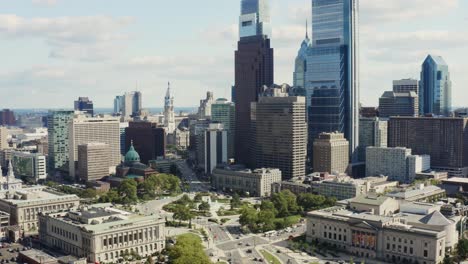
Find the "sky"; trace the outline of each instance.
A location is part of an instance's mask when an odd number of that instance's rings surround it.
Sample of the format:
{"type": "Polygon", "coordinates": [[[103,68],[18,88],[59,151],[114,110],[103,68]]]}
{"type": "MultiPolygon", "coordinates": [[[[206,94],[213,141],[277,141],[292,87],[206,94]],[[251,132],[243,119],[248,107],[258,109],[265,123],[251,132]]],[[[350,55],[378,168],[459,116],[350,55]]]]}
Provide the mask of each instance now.
{"type": "MultiPolygon", "coordinates": [[[[0,69],[0,108],[71,108],[78,96],[89,96],[96,107],[107,108],[112,107],[114,97],[127,91],[138,90],[143,93],[143,107],[162,107],[168,81],[174,93],[176,107],[196,106],[208,91],[213,91],[216,98],[230,98],[230,88],[234,80],[234,52],[238,41],[237,25],[241,0],[0,0],[0,56],[2,63],[0,69]]],[[[453,106],[467,106],[468,62],[468,0],[360,0],[360,55],[361,103],[366,106],[376,106],[382,93],[392,88],[392,80],[404,78],[419,78],[421,65],[428,53],[442,56],[449,65],[453,84],[453,106]]],[[[275,83],[291,83],[295,57],[305,34],[305,21],[311,17],[311,0],[270,0],[273,31],[272,40],[275,56],[275,83]]]]}

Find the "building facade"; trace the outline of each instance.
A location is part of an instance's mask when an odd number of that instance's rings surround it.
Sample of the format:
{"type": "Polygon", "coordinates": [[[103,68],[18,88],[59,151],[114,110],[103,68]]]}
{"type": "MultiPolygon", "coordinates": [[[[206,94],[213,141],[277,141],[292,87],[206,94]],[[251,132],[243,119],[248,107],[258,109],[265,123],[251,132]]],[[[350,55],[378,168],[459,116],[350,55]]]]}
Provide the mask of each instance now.
{"type": "Polygon", "coordinates": [[[8,148],[9,148],[8,139],[8,131],[6,127],[2,126],[0,126],[0,150],[2,150],[8,148]]]}
{"type": "Polygon", "coordinates": [[[87,97],[79,97],[74,103],[74,107],[75,111],[81,111],[91,116],[95,115],[94,114],[93,102],[87,97]]]}
{"type": "Polygon", "coordinates": [[[215,167],[220,164],[224,164],[228,162],[227,149],[227,132],[224,128],[222,124],[218,123],[214,123],[209,125],[209,126],[205,133],[205,149],[205,164],[204,168],[207,175],[210,175],[215,167]]]}
{"type": "Polygon", "coordinates": [[[77,174],[78,156],[78,146],[83,144],[92,143],[104,143],[108,145],[110,157],[109,172],[114,172],[116,165],[120,164],[121,160],[120,139],[120,124],[118,119],[113,117],[89,118],[78,113],[69,124],[69,155],[70,159],[69,168],[69,175],[74,178],[78,178],[79,172],[77,174]]]}
{"type": "Polygon", "coordinates": [[[16,123],[15,115],[14,112],[9,109],[4,109],[0,111],[0,126],[14,126],[16,123]]]}
{"type": "Polygon", "coordinates": [[[150,160],[155,160],[159,157],[165,157],[166,137],[164,128],[158,127],[156,123],[146,122],[130,122],[128,127],[126,128],[125,137],[125,141],[126,149],[129,149],[133,141],[133,145],[140,155],[141,162],[147,165],[150,160]]]}
{"type": "Polygon", "coordinates": [[[35,153],[22,152],[14,151],[12,154],[12,162],[14,169],[15,175],[29,182],[36,182],[45,180],[47,177],[47,169],[46,156],[41,154],[35,153]]]}
{"type": "Polygon", "coordinates": [[[82,181],[87,182],[100,180],[104,177],[109,175],[109,169],[111,162],[110,148],[108,144],[102,143],[86,143],[78,146],[78,165],[79,177],[82,181]]]}
{"type": "Polygon", "coordinates": [[[403,79],[399,80],[394,80],[393,83],[393,92],[397,93],[401,93],[414,92],[417,94],[419,93],[419,84],[418,80],[412,79],[403,79]]]}
{"type": "Polygon", "coordinates": [[[308,112],[309,140],[309,159],[313,160],[312,142],[323,132],[333,132],[337,131],[344,134],[349,143],[351,161],[357,161],[357,149],[359,138],[359,51],[358,17],[359,7],[357,0],[340,0],[334,1],[312,0],[312,40],[310,45],[307,38],[301,45],[301,50],[296,61],[295,78],[295,83],[304,84],[309,107],[308,112]]]}
{"type": "Polygon", "coordinates": [[[64,253],[79,257],[87,258],[87,262],[98,263],[116,263],[125,256],[133,252],[143,257],[151,256],[153,254],[162,251],[165,247],[165,226],[164,221],[160,216],[154,215],[145,216],[139,215],[109,207],[97,205],[94,207],[69,212],[57,213],[41,213],[39,217],[40,225],[40,229],[39,238],[42,243],[51,248],[56,248],[64,253]]]}
{"type": "Polygon", "coordinates": [[[406,116],[415,117],[419,116],[419,100],[418,95],[414,92],[402,92],[398,93],[390,91],[386,91],[379,99],[379,117],[383,118],[387,118],[393,116],[406,116]]]}
{"type": "Polygon", "coordinates": [[[283,179],[290,179],[294,177],[305,177],[305,172],[307,149],[307,125],[305,119],[305,97],[290,96],[276,88],[272,88],[259,98],[259,101],[251,104],[252,117],[251,121],[253,134],[252,148],[252,152],[256,168],[277,168],[281,170],[283,179]]]}
{"type": "Polygon", "coordinates": [[[251,103],[257,101],[263,85],[271,86],[274,81],[274,52],[270,45],[271,30],[270,25],[270,12],[268,4],[269,0],[242,0],[241,5],[241,14],[239,20],[239,34],[240,38],[235,55],[235,100],[236,111],[235,154],[237,163],[247,164],[251,163],[250,148],[249,144],[252,136],[251,129],[251,103]]]}
{"type": "Polygon", "coordinates": [[[422,65],[420,84],[419,100],[420,108],[420,114],[422,115],[431,114],[448,116],[452,109],[452,83],[450,77],[449,67],[442,57],[433,55],[428,55],[422,65]]]}
{"type": "Polygon", "coordinates": [[[467,127],[468,119],[460,118],[444,118],[422,117],[418,118],[402,117],[396,117],[389,120],[388,139],[389,147],[404,147],[412,149],[413,155],[429,155],[431,158],[431,169],[449,172],[449,176],[457,176],[464,177],[468,176],[468,134],[467,127]]]}
{"type": "Polygon", "coordinates": [[[313,146],[314,158],[313,163],[314,171],[317,172],[339,173],[343,173],[347,170],[349,163],[349,142],[345,139],[343,134],[339,133],[321,133],[318,138],[314,141],[313,146]]]}
{"type": "Polygon", "coordinates": [[[234,158],[235,152],[235,104],[231,102],[227,101],[227,99],[220,98],[213,103],[211,107],[211,120],[214,122],[222,123],[228,135],[228,158],[234,158]]]}
{"type": "Polygon", "coordinates": [[[49,172],[56,170],[69,170],[69,124],[74,116],[74,111],[49,111],[47,118],[48,136],[48,158],[49,172]]]}
{"type": "Polygon", "coordinates": [[[365,162],[366,158],[366,148],[370,146],[379,147],[387,147],[388,137],[388,121],[376,117],[372,118],[368,118],[360,117],[359,138],[359,162],[365,162]]]}
{"type": "Polygon", "coordinates": [[[377,176],[381,175],[388,176],[390,180],[394,180],[403,183],[410,183],[414,182],[417,173],[430,170],[430,155],[412,155],[411,149],[400,147],[393,148],[381,147],[367,147],[366,152],[366,176],[377,176]]]}
{"type": "Polygon", "coordinates": [[[211,119],[211,107],[214,102],[214,97],[213,92],[208,91],[206,94],[206,98],[201,100],[200,99],[200,104],[198,110],[198,118],[201,119],[211,119]]]}
{"type": "Polygon", "coordinates": [[[218,190],[223,190],[233,192],[244,192],[254,197],[269,197],[272,193],[272,184],[281,182],[282,174],[280,170],[276,169],[270,169],[264,168],[253,170],[243,168],[229,167],[220,167],[214,169],[212,175],[212,186],[218,190]]]}

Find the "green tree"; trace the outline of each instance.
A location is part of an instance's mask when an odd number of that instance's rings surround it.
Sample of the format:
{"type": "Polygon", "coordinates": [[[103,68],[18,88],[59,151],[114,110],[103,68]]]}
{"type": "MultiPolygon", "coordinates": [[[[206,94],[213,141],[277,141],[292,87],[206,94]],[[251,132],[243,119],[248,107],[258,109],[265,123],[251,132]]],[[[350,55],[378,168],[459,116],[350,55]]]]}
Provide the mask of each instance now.
{"type": "Polygon", "coordinates": [[[250,207],[245,206],[245,207],[242,208],[241,213],[239,220],[239,221],[242,226],[246,226],[250,224],[256,224],[256,223],[258,220],[258,214],[256,210],[250,207]]]}
{"type": "Polygon", "coordinates": [[[125,204],[133,203],[137,201],[138,201],[137,192],[137,184],[135,180],[131,179],[127,179],[123,180],[118,188],[118,194],[122,197],[121,201],[125,204]]]}
{"type": "Polygon", "coordinates": [[[271,200],[275,207],[278,211],[278,215],[281,217],[286,217],[291,215],[296,214],[301,211],[299,206],[297,204],[296,197],[292,192],[288,190],[285,190],[280,192],[273,195],[271,200]]]}
{"type": "Polygon", "coordinates": [[[154,264],[155,263],[152,257],[153,256],[148,256],[146,261],[145,264],[154,264]]]}
{"type": "Polygon", "coordinates": [[[97,195],[97,191],[91,188],[89,188],[85,190],[81,192],[81,193],[80,197],[83,198],[95,198],[97,195]]]}
{"type": "Polygon", "coordinates": [[[241,199],[240,201],[240,196],[236,193],[235,193],[230,201],[231,210],[232,209],[239,208],[242,204],[241,199]]]}
{"type": "Polygon", "coordinates": [[[328,204],[327,202],[327,198],[324,196],[320,195],[316,195],[309,193],[302,193],[297,197],[297,201],[298,205],[302,207],[304,211],[308,211],[315,210],[322,208],[328,204]]]}
{"type": "Polygon", "coordinates": [[[263,211],[270,211],[274,213],[274,216],[275,218],[278,213],[278,211],[276,209],[274,204],[270,201],[263,200],[260,206],[260,210],[263,211]]]}
{"type": "Polygon", "coordinates": [[[461,260],[465,260],[468,256],[468,240],[466,239],[460,239],[456,247],[456,251],[457,255],[461,260]]]}
{"type": "Polygon", "coordinates": [[[185,205],[181,204],[177,204],[174,209],[173,219],[179,220],[179,225],[180,225],[182,221],[189,221],[194,217],[189,208],[185,205]]]}
{"type": "Polygon", "coordinates": [[[275,213],[271,210],[263,210],[258,213],[258,221],[257,223],[260,227],[262,232],[270,231],[275,229],[275,221],[274,223],[275,217],[275,213]]]}
{"type": "Polygon", "coordinates": [[[199,205],[198,209],[201,211],[206,212],[210,210],[210,204],[207,202],[203,202],[199,205]]]}
{"type": "Polygon", "coordinates": [[[192,234],[183,234],[185,235],[178,236],[176,244],[172,247],[169,248],[168,253],[170,259],[170,263],[177,264],[185,264],[189,263],[200,264],[212,264],[208,257],[205,253],[201,241],[199,237],[192,234]]]}
{"type": "Polygon", "coordinates": [[[106,194],[100,197],[99,201],[105,203],[117,203],[120,201],[120,197],[118,192],[115,190],[109,190],[106,194]]]}

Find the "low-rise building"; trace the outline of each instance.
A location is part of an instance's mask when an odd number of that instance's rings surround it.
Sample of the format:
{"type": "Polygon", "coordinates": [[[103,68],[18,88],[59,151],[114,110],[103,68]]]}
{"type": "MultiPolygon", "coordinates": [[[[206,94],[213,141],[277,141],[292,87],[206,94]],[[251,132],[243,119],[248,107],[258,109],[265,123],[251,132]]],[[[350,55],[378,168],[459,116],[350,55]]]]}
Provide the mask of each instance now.
{"type": "Polygon", "coordinates": [[[446,196],[446,192],[441,187],[431,185],[427,186],[423,185],[425,184],[421,184],[411,188],[406,188],[385,194],[389,197],[391,197],[401,201],[418,202],[432,202],[437,201],[442,198],[446,196]]]}
{"type": "Polygon", "coordinates": [[[41,242],[48,247],[59,249],[64,253],[73,255],[79,257],[86,257],[88,262],[97,263],[115,263],[125,255],[133,252],[143,257],[149,256],[155,253],[159,252],[165,248],[165,224],[163,219],[158,215],[140,215],[116,209],[106,204],[102,204],[74,211],[58,213],[40,213],[39,217],[40,227],[39,237],[41,242]]]}
{"type": "Polygon", "coordinates": [[[445,190],[448,196],[449,195],[454,195],[459,193],[462,194],[466,194],[468,191],[468,178],[457,177],[453,177],[445,180],[442,180],[441,188],[445,190]]]}
{"type": "Polygon", "coordinates": [[[276,182],[281,182],[282,173],[279,169],[263,168],[254,170],[246,169],[242,166],[227,166],[223,167],[214,168],[212,175],[212,186],[218,190],[236,191],[248,193],[250,196],[261,197],[270,196],[272,192],[272,184],[276,182]]]}
{"type": "MultiPolygon", "coordinates": [[[[436,264],[442,262],[447,250],[452,250],[458,240],[458,235],[456,227],[458,219],[445,217],[438,210],[421,208],[433,205],[415,205],[400,208],[400,212],[394,213],[384,211],[362,210],[356,210],[352,208],[353,204],[351,202],[351,208],[344,206],[337,206],[308,213],[307,218],[307,225],[306,238],[308,242],[313,242],[327,243],[347,252],[360,257],[375,259],[387,262],[398,263],[417,263],[436,264]]],[[[386,197],[376,197],[375,204],[383,205],[394,199],[386,197]]],[[[374,204],[363,200],[356,201],[364,207],[368,204],[374,204]]],[[[394,205],[389,207],[394,209],[394,205]]]]}
{"type": "Polygon", "coordinates": [[[272,184],[272,193],[278,193],[285,190],[288,190],[297,195],[304,193],[311,193],[312,191],[311,185],[298,182],[286,181],[282,181],[280,182],[276,182],[272,184]]]}
{"type": "Polygon", "coordinates": [[[16,176],[17,176],[31,182],[36,182],[41,181],[46,179],[47,175],[47,170],[46,172],[47,165],[46,160],[46,156],[41,154],[35,153],[22,152],[14,151],[12,154],[12,161],[16,176]]]}

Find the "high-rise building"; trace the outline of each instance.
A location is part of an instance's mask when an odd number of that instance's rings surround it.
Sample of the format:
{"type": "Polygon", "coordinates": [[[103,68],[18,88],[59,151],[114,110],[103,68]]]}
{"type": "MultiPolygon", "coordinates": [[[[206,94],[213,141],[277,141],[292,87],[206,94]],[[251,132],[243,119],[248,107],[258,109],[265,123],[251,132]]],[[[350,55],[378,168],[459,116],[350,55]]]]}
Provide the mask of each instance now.
{"type": "Polygon", "coordinates": [[[358,0],[335,0],[331,1],[317,0],[312,0],[312,38],[310,46],[307,39],[302,43],[296,63],[293,83],[304,84],[309,107],[308,111],[309,151],[309,159],[313,160],[312,142],[323,132],[333,132],[337,131],[344,134],[349,143],[350,150],[349,154],[352,161],[357,161],[357,149],[359,138],[359,69],[358,0]]]}
{"type": "Polygon", "coordinates": [[[366,176],[388,176],[389,180],[396,181],[403,183],[413,183],[415,179],[416,174],[425,171],[430,170],[430,155],[412,155],[412,150],[404,147],[391,148],[383,147],[368,147],[366,150],[366,176]]]}
{"type": "Polygon", "coordinates": [[[166,128],[166,132],[169,134],[173,134],[176,128],[175,122],[174,103],[174,98],[171,92],[170,88],[170,83],[168,83],[168,86],[165,98],[164,107],[164,127],[166,128]]]}
{"type": "Polygon", "coordinates": [[[449,69],[447,64],[441,56],[428,55],[422,65],[419,96],[420,115],[432,114],[449,116],[452,106],[452,100],[451,96],[452,84],[450,77],[449,69]]]}
{"type": "Polygon", "coordinates": [[[129,149],[133,142],[134,149],[140,154],[140,159],[143,164],[148,164],[150,160],[155,160],[161,157],[164,158],[165,156],[166,139],[165,132],[164,128],[158,127],[156,123],[146,122],[130,122],[125,132],[125,141],[126,149],[129,149]]]}
{"type": "Polygon", "coordinates": [[[388,147],[404,147],[412,149],[413,154],[418,155],[430,155],[432,169],[444,171],[448,171],[450,176],[459,176],[464,177],[468,176],[468,119],[464,118],[445,118],[423,117],[416,118],[406,117],[392,117],[389,122],[388,129],[388,147]]]}
{"type": "Polygon", "coordinates": [[[235,104],[223,98],[221,98],[216,100],[216,102],[212,104],[211,108],[211,120],[214,122],[223,123],[224,128],[227,132],[228,140],[228,158],[234,158],[235,148],[234,144],[235,134],[235,104]]]}
{"type": "Polygon", "coordinates": [[[109,175],[109,169],[111,162],[111,151],[109,145],[104,143],[86,143],[78,146],[78,168],[79,174],[81,181],[87,182],[99,180],[104,177],[109,175]]]}
{"type": "Polygon", "coordinates": [[[123,156],[125,155],[127,151],[126,146],[126,140],[125,131],[128,126],[129,128],[129,123],[127,122],[122,122],[119,124],[120,134],[120,147],[121,155],[123,156]]]}
{"type": "Polygon", "coordinates": [[[99,142],[109,145],[110,162],[108,167],[109,172],[113,172],[116,166],[121,163],[120,144],[120,133],[119,120],[113,117],[90,118],[78,113],[69,124],[69,155],[70,159],[69,168],[69,176],[77,179],[80,172],[76,173],[78,162],[78,146],[83,144],[99,142]]]}
{"type": "MultiPolygon", "coordinates": [[[[251,107],[252,113],[252,122],[253,139],[251,140],[252,156],[255,168],[277,168],[281,170],[283,179],[290,179],[294,177],[301,177],[305,176],[305,172],[307,145],[307,126],[305,120],[305,97],[288,96],[286,92],[276,88],[270,88],[260,97],[258,102],[253,102],[251,107]]],[[[236,148],[240,147],[236,144],[236,148]]]]}
{"type": "Polygon", "coordinates": [[[140,115],[142,108],[142,96],[141,92],[137,91],[127,92],[122,96],[117,96],[114,100],[114,114],[121,114],[123,121],[130,120],[132,117],[140,115]]]}
{"type": "Polygon", "coordinates": [[[408,92],[400,92],[386,91],[379,99],[379,117],[383,118],[387,118],[393,116],[404,116],[417,117],[419,112],[419,102],[418,96],[414,91],[408,92]]]}
{"type": "Polygon", "coordinates": [[[394,80],[393,83],[393,92],[398,93],[415,92],[417,95],[419,91],[419,84],[418,80],[412,79],[403,79],[399,80],[394,80]]]}
{"type": "Polygon", "coordinates": [[[113,113],[116,114],[120,114],[122,113],[123,105],[123,96],[116,96],[114,100],[114,109],[113,113]]]}
{"type": "MultiPolygon", "coordinates": [[[[294,76],[293,80],[294,80],[293,86],[297,88],[300,88],[305,89],[306,87],[306,81],[307,59],[307,52],[311,46],[312,44],[308,34],[308,27],[306,22],[306,33],[305,38],[302,43],[295,61],[295,69],[294,76]]],[[[306,100],[307,107],[309,107],[311,102],[309,101],[311,100],[306,100]]],[[[308,99],[310,99],[309,96],[308,99]]]]}
{"type": "Polygon", "coordinates": [[[271,86],[274,81],[274,67],[273,50],[270,46],[271,27],[270,26],[270,13],[268,5],[269,0],[242,0],[241,5],[241,14],[239,20],[239,32],[240,38],[235,56],[235,96],[234,100],[236,108],[236,120],[235,145],[236,159],[238,163],[249,164],[251,160],[249,143],[252,137],[251,130],[251,103],[258,101],[259,94],[261,94],[263,85],[271,86]]]}
{"type": "Polygon", "coordinates": [[[74,102],[74,107],[75,111],[81,111],[86,113],[92,116],[94,115],[93,102],[88,99],[90,98],[86,97],[79,97],[77,101],[74,102]]]}
{"type": "Polygon", "coordinates": [[[214,101],[214,97],[213,92],[210,92],[208,91],[205,99],[200,100],[200,105],[198,109],[198,118],[201,119],[211,119],[211,107],[214,101]]]}
{"type": "Polygon", "coordinates": [[[314,155],[313,166],[315,172],[323,172],[334,173],[338,174],[346,172],[349,162],[349,142],[347,141],[342,133],[321,133],[318,138],[314,141],[313,146],[314,155]]]}
{"type": "Polygon", "coordinates": [[[49,172],[56,170],[68,170],[69,166],[69,124],[73,118],[74,114],[74,111],[49,111],[47,119],[48,135],[48,154],[49,172]]]}
{"type": "Polygon", "coordinates": [[[0,150],[2,150],[9,147],[8,141],[7,139],[8,135],[8,131],[6,127],[0,126],[0,150]]]}
{"type": "Polygon", "coordinates": [[[12,162],[14,169],[15,175],[23,179],[28,182],[37,182],[46,179],[47,175],[47,171],[46,156],[41,154],[36,153],[22,152],[14,151],[12,154],[12,162]]]}
{"type": "Polygon", "coordinates": [[[359,162],[366,162],[366,148],[371,146],[378,147],[387,147],[388,137],[388,121],[377,118],[366,118],[360,117],[359,136],[359,162]]]}
{"type": "Polygon", "coordinates": [[[220,164],[224,164],[227,163],[228,156],[227,155],[227,132],[221,123],[211,123],[205,133],[205,149],[205,164],[204,168],[207,175],[210,175],[215,167],[220,164]]]}
{"type": "Polygon", "coordinates": [[[4,109],[0,111],[0,125],[7,126],[14,126],[16,123],[14,112],[9,109],[4,109]]]}

